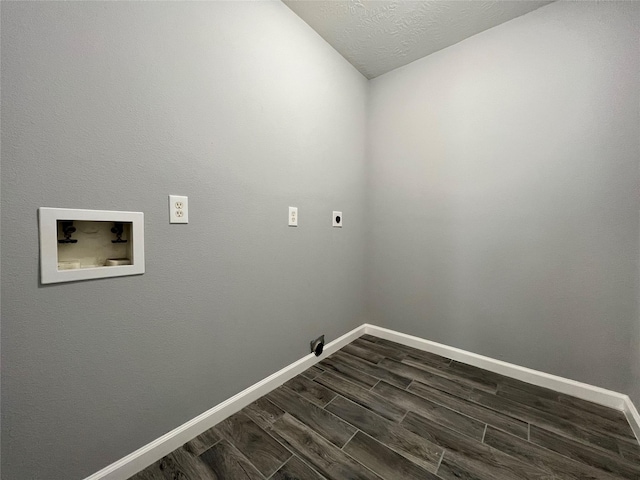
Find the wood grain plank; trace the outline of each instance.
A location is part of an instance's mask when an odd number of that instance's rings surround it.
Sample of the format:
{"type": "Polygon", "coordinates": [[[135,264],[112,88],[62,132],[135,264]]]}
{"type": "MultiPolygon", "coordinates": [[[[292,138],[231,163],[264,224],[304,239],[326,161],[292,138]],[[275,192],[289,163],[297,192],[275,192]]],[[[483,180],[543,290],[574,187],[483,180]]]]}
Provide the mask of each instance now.
{"type": "Polygon", "coordinates": [[[499,385],[507,385],[529,393],[533,394],[542,398],[546,398],[552,400],[558,401],[561,394],[553,390],[549,389],[508,377],[503,377],[498,381],[499,385]]]}
{"type": "Polygon", "coordinates": [[[516,476],[507,469],[497,472],[493,466],[487,464],[482,461],[445,451],[445,454],[438,470],[438,475],[446,480],[528,480],[532,479],[541,480],[560,480],[549,475],[541,476],[535,473],[535,476],[527,477],[516,476]]]}
{"type": "Polygon", "coordinates": [[[322,408],[332,400],[336,395],[336,393],[311,380],[301,376],[297,376],[283,384],[288,388],[294,391],[303,397],[322,408]]]}
{"type": "Polygon", "coordinates": [[[137,474],[130,478],[130,480],[201,480],[221,480],[198,457],[188,452],[183,448],[179,448],[161,459],[137,474]]]}
{"type": "Polygon", "coordinates": [[[406,415],[406,410],[400,408],[393,404],[383,397],[364,388],[350,382],[331,372],[326,372],[315,380],[315,381],[333,390],[344,397],[394,422],[398,422],[406,415]]]}
{"type": "Polygon", "coordinates": [[[629,462],[616,453],[587,445],[570,439],[566,437],[547,431],[532,424],[530,434],[530,441],[545,448],[572,459],[599,469],[611,474],[626,478],[635,480],[640,479],[640,464],[629,462]]]}
{"type": "Polygon", "coordinates": [[[389,421],[351,401],[339,396],[325,408],[387,446],[393,450],[405,456],[415,463],[430,471],[434,471],[441,457],[442,449],[393,422],[389,421]]]}
{"type": "Polygon", "coordinates": [[[400,425],[447,450],[437,474],[446,478],[456,478],[450,471],[460,470],[468,472],[466,478],[475,478],[468,475],[473,475],[477,478],[504,479],[539,479],[551,480],[552,476],[537,468],[514,458],[496,449],[490,447],[470,438],[451,431],[410,411],[400,425]]]}
{"type": "Polygon", "coordinates": [[[629,461],[634,462],[640,465],[640,446],[637,441],[635,442],[619,442],[619,451],[623,458],[629,461]]]}
{"type": "Polygon", "coordinates": [[[364,340],[366,340],[370,342],[375,343],[379,340],[379,337],[367,334],[363,334],[360,338],[364,340]]]}
{"type": "Polygon", "coordinates": [[[369,349],[366,349],[352,343],[342,347],[341,351],[360,358],[371,363],[376,364],[385,357],[369,349]]]}
{"type": "Polygon", "coordinates": [[[268,399],[323,437],[340,448],[352,437],[356,429],[346,423],[334,415],[299,396],[294,392],[285,387],[281,387],[267,394],[268,399]]]}
{"type": "Polygon", "coordinates": [[[471,394],[474,388],[470,382],[461,379],[455,375],[450,374],[446,369],[426,365],[410,356],[408,356],[401,363],[423,371],[418,380],[422,383],[459,397],[465,399],[471,394]]]}
{"type": "MultiPolygon", "coordinates": [[[[342,361],[340,355],[334,354],[321,362],[322,367],[327,371],[333,371],[340,374],[354,383],[369,388],[376,384],[380,380],[368,374],[365,369],[357,369],[342,361]]],[[[369,362],[362,361],[362,363],[367,363],[369,362]]]]}
{"type": "Polygon", "coordinates": [[[210,448],[221,439],[214,427],[209,429],[200,435],[191,440],[184,445],[185,449],[195,455],[199,455],[203,452],[210,448]]]}
{"type": "Polygon", "coordinates": [[[347,453],[362,464],[372,470],[381,477],[386,480],[395,480],[399,479],[408,480],[438,480],[437,476],[431,472],[420,467],[362,432],[357,432],[355,436],[348,442],[343,449],[347,453]]]}
{"type": "Polygon", "coordinates": [[[621,422],[626,424],[627,422],[624,412],[620,411],[601,405],[578,398],[567,395],[559,394],[558,401],[563,404],[609,420],[615,422],[621,422]]]}
{"type": "Polygon", "coordinates": [[[411,383],[412,379],[399,375],[381,367],[369,363],[351,355],[340,352],[335,357],[335,361],[343,365],[351,367],[357,372],[363,373],[376,379],[375,384],[379,380],[384,380],[399,387],[406,388],[411,383]]]}
{"type": "MultiPolygon", "coordinates": [[[[200,459],[211,469],[216,476],[215,478],[222,480],[230,479],[239,480],[264,480],[264,478],[254,466],[230,443],[226,440],[222,440],[199,456],[200,459]]],[[[188,480],[196,480],[196,477],[188,480]]]]}
{"type": "Polygon", "coordinates": [[[368,341],[361,338],[357,338],[352,344],[383,356],[389,358],[400,361],[407,356],[407,353],[397,349],[397,348],[387,346],[368,341]]]}
{"type": "Polygon", "coordinates": [[[592,413],[566,405],[550,399],[540,397],[513,387],[505,384],[499,386],[497,395],[506,398],[515,402],[520,403],[590,429],[627,439],[636,439],[626,419],[622,422],[618,421],[614,421],[592,413]]]}
{"type": "MultiPolygon", "coordinates": [[[[491,425],[522,438],[527,438],[528,434],[528,427],[527,423],[495,411],[491,409],[446,393],[415,381],[411,385],[408,390],[426,399],[457,411],[481,422],[491,425]]],[[[372,390],[378,392],[376,388],[372,390]]]]}
{"type": "Polygon", "coordinates": [[[322,475],[331,480],[380,480],[380,477],[362,466],[342,451],[292,416],[287,413],[270,427],[271,431],[285,442],[287,446],[322,475]]]}
{"type": "Polygon", "coordinates": [[[602,471],[577,462],[557,453],[513,436],[489,426],[485,435],[484,443],[527,463],[531,464],[548,473],[568,480],[612,480],[616,478],[602,471]]]}
{"type": "Polygon", "coordinates": [[[222,480],[197,456],[182,448],[178,448],[171,453],[168,457],[172,459],[175,463],[179,467],[173,478],[181,480],[222,480]]]}
{"type": "Polygon", "coordinates": [[[465,382],[472,386],[476,389],[485,391],[489,393],[495,393],[499,382],[502,378],[502,376],[489,371],[459,362],[453,361],[447,370],[447,374],[455,376],[460,382],[465,382]]]}
{"type": "Polygon", "coordinates": [[[537,425],[551,431],[566,435],[572,438],[610,450],[614,452],[618,452],[618,443],[614,437],[595,431],[590,430],[578,425],[574,422],[568,421],[556,416],[516,402],[512,401],[500,396],[488,394],[484,392],[476,391],[470,396],[470,400],[493,410],[504,414],[516,419],[537,425]]]}
{"type": "Polygon", "coordinates": [[[448,358],[429,352],[428,352],[386,340],[380,339],[377,343],[391,348],[395,348],[406,353],[416,359],[420,360],[423,364],[430,365],[434,367],[445,367],[451,364],[452,360],[448,358]]]}
{"type": "Polygon", "coordinates": [[[303,372],[300,374],[312,380],[316,378],[318,376],[323,373],[323,369],[316,365],[314,365],[303,372]]]}
{"type": "Polygon", "coordinates": [[[575,397],[557,392],[553,390],[528,383],[508,377],[502,377],[499,382],[499,390],[501,385],[506,385],[523,391],[540,398],[556,401],[564,405],[616,422],[626,423],[626,418],[623,412],[575,397]]]}
{"type": "Polygon", "coordinates": [[[264,429],[270,425],[283,415],[284,411],[272,403],[263,396],[243,409],[241,411],[254,421],[258,425],[264,429]]]}
{"type": "Polygon", "coordinates": [[[387,399],[400,408],[417,413],[423,417],[438,423],[452,430],[475,439],[481,441],[484,433],[486,424],[437,403],[428,400],[405,390],[400,389],[382,381],[376,388],[377,393],[382,397],[387,399]]]}
{"type": "Polygon", "coordinates": [[[293,456],[290,460],[285,463],[271,478],[270,480],[325,480],[322,476],[306,464],[296,456],[293,456]]]}
{"type": "Polygon", "coordinates": [[[247,416],[240,412],[222,421],[216,427],[217,431],[246,457],[258,470],[262,474],[267,477],[274,473],[280,466],[292,456],[292,453],[274,439],[247,416]]]}

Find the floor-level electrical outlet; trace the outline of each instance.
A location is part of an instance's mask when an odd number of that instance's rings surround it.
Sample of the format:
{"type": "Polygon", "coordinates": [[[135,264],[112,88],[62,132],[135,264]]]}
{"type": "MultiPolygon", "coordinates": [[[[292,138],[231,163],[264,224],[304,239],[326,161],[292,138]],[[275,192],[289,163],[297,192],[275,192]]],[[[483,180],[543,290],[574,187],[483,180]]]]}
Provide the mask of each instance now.
{"type": "Polygon", "coordinates": [[[288,225],[291,226],[298,226],[298,208],[296,207],[289,207],[289,212],[288,225]]]}
{"type": "Polygon", "coordinates": [[[188,224],[188,197],[184,196],[170,195],[169,198],[169,205],[170,223],[188,224]]]}
{"type": "Polygon", "coordinates": [[[332,226],[334,227],[341,228],[343,224],[343,219],[342,212],[340,211],[333,211],[332,222],[332,226]]]}

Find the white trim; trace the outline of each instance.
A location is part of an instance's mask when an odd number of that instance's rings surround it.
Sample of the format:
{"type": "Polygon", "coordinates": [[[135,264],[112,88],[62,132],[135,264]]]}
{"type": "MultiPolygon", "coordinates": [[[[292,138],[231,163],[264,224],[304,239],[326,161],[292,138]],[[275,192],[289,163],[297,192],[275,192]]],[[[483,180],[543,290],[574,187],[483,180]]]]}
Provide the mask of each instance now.
{"type": "Polygon", "coordinates": [[[41,283],[47,284],[101,278],[145,274],[144,244],[144,214],[140,212],[113,211],[40,207],[39,212],[40,273],[41,283]],[[131,265],[107,266],[65,270],[58,270],[58,220],[91,221],[120,222],[127,222],[132,224],[131,241],[131,265]]]}
{"type": "Polygon", "coordinates": [[[373,325],[365,324],[365,333],[436,354],[474,366],[555,391],[576,397],[621,411],[625,411],[628,397],[623,394],[584,383],[509,363],[460,349],[373,325]]]}
{"type": "Polygon", "coordinates": [[[639,443],[640,443],[640,415],[638,411],[629,397],[625,395],[625,405],[624,412],[627,419],[639,443]]]}
{"type": "Polygon", "coordinates": [[[365,333],[365,325],[361,325],[326,345],[322,355],[318,357],[311,353],[239,393],[128,455],[86,478],[85,480],[122,480],[127,479],[181,446],[185,443],[232,415],[251,403],[312,366],[323,358],[335,352],[365,333]]]}

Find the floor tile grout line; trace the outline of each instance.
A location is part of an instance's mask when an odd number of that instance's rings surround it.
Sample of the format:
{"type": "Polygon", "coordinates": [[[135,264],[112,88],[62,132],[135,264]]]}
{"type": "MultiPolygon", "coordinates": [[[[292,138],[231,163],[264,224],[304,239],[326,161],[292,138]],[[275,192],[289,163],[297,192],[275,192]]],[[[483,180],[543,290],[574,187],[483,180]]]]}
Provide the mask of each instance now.
{"type": "MultiPolygon", "coordinates": [[[[227,441],[238,453],[241,457],[245,459],[258,473],[263,479],[267,478],[257,467],[254,462],[250,460],[248,456],[238,448],[229,436],[221,434],[222,438],[218,443],[223,440],[227,441]]],[[[279,442],[283,446],[286,451],[293,455],[293,452],[287,448],[279,442]]],[[[265,430],[258,426],[260,428],[273,438],[269,433],[265,431],[265,430]]],[[[278,440],[274,438],[276,441],[278,440]]]]}
{"type": "MultiPolygon", "coordinates": [[[[572,441],[584,447],[594,449],[602,455],[616,457],[616,453],[610,450],[602,448],[597,445],[586,443],[564,435],[545,429],[536,425],[536,427],[544,430],[548,433],[555,434],[567,440],[572,441]]],[[[563,453],[559,452],[548,446],[532,441],[531,440],[532,445],[554,453],[567,459],[573,461],[598,469],[600,467],[595,467],[563,453]]],[[[618,453],[620,459],[616,458],[616,462],[621,459],[633,464],[634,463],[618,453]]]]}
{"type": "MultiPolygon", "coordinates": [[[[536,447],[547,451],[562,457],[567,460],[571,462],[576,462],[584,466],[588,466],[597,470],[601,470],[601,468],[587,463],[557,451],[547,446],[534,442],[529,442],[536,447]]],[[[575,442],[585,446],[594,448],[597,450],[601,449],[594,445],[581,442],[575,442]]],[[[603,453],[612,454],[613,457],[614,452],[604,449],[602,451],[603,453]]],[[[562,436],[571,440],[571,438],[562,436]]],[[[605,472],[609,473],[611,472],[607,472],[605,469],[605,472]]]]}
{"type": "MultiPolygon", "coordinates": [[[[484,388],[480,388],[480,385],[467,378],[449,370],[447,365],[443,368],[427,364],[422,365],[431,369],[431,370],[424,369],[414,364],[405,363],[403,360],[397,363],[414,368],[433,377],[437,377],[443,380],[457,384],[461,387],[471,390],[476,389],[483,392],[490,393],[484,388]],[[454,377],[453,379],[448,377],[443,373],[448,372],[454,377]]],[[[385,365],[380,365],[380,367],[396,375],[404,376],[413,380],[414,381],[418,381],[420,380],[406,374],[401,374],[389,369],[385,365]]],[[[445,392],[466,399],[466,397],[461,397],[458,395],[448,391],[445,392]]],[[[434,386],[429,385],[433,388],[442,389],[434,386]]]]}
{"type": "MultiPolygon", "coordinates": [[[[357,430],[359,428],[344,419],[338,415],[322,407],[319,407],[315,404],[306,399],[300,395],[296,392],[292,390],[293,393],[298,396],[304,400],[326,412],[328,414],[334,417],[340,421],[352,427],[357,430]]],[[[324,435],[308,425],[302,420],[295,417],[302,423],[312,430],[315,433],[328,442],[333,443],[331,440],[327,439],[324,435]]],[[[336,395],[326,406],[330,405],[333,401],[340,397],[347,401],[361,405],[343,396],[336,392],[336,395]]],[[[292,414],[283,409],[286,413],[292,414]]],[[[292,451],[288,449],[288,447],[287,450],[292,451]]]]}
{"type": "MultiPolygon", "coordinates": [[[[379,355],[383,355],[385,358],[401,363],[405,360],[407,356],[412,356],[413,354],[415,360],[425,360],[418,358],[419,352],[430,354],[443,359],[447,361],[445,367],[447,367],[451,365],[453,361],[452,359],[430,352],[425,351],[417,349],[417,353],[409,350],[404,350],[396,347],[396,349],[400,355],[404,356],[401,358],[393,358],[383,354],[383,353],[372,350],[371,351],[379,355]]],[[[380,345],[386,348],[392,348],[385,345],[380,345]]],[[[436,366],[427,364],[425,364],[437,368],[436,366]]]]}
{"type": "MultiPolygon", "coordinates": [[[[483,404],[470,397],[464,400],[469,402],[476,406],[478,406],[522,423],[529,424],[535,424],[539,427],[583,444],[586,444],[594,447],[598,447],[598,445],[587,441],[579,437],[571,436],[566,432],[561,435],[562,430],[558,431],[554,430],[549,430],[535,420],[532,420],[528,414],[527,417],[515,416],[511,413],[507,413],[497,408],[483,404]]],[[[609,435],[605,432],[580,425],[575,425],[580,429],[597,435],[606,437],[617,441],[617,437],[609,435]]],[[[561,418],[543,411],[518,402],[514,402],[543,415],[550,415],[557,418],[558,421],[566,422],[567,420],[561,418]]],[[[446,407],[447,405],[441,402],[434,402],[446,407]]],[[[436,388],[427,384],[423,384],[430,388],[436,388]]],[[[450,395],[454,395],[448,392],[444,392],[450,395]]],[[[415,394],[420,395],[413,391],[411,392],[415,394]]]]}
{"type": "MultiPolygon", "coordinates": [[[[486,423],[497,429],[513,435],[518,436],[504,429],[486,422],[467,413],[462,412],[443,401],[425,397],[412,390],[408,390],[409,386],[406,391],[420,398],[452,411],[458,414],[469,418],[480,423],[486,423]]],[[[476,407],[480,407],[489,411],[505,417],[505,420],[513,421],[517,423],[526,424],[526,422],[491,409],[480,404],[475,403],[470,400],[457,397],[459,400],[471,403],[476,407]]],[[[440,391],[446,394],[453,395],[445,391],[440,391]]],[[[435,387],[430,387],[436,390],[435,387]]]]}
{"type": "MultiPolygon", "coordinates": [[[[341,449],[346,456],[350,458],[354,461],[362,466],[367,470],[373,473],[377,477],[382,479],[382,476],[378,473],[371,467],[363,463],[357,459],[347,452],[341,449]]],[[[374,441],[380,444],[399,455],[403,456],[406,459],[410,461],[409,459],[389,446],[381,442],[375,438],[365,432],[361,431],[362,434],[370,438],[374,441]]]]}
{"type": "MultiPolygon", "coordinates": [[[[380,444],[396,454],[402,457],[406,460],[424,470],[428,471],[428,469],[425,465],[417,463],[406,455],[412,455],[407,452],[400,450],[396,447],[389,445],[364,431],[359,430],[363,435],[369,438],[375,442],[380,444]]],[[[380,474],[367,465],[361,462],[347,452],[345,451],[344,453],[354,460],[359,463],[372,472],[376,475],[382,478],[380,474]]],[[[437,444],[433,444],[438,447],[442,448],[443,452],[437,465],[436,470],[439,466],[443,456],[445,449],[437,444]]]]}
{"type": "Polygon", "coordinates": [[[270,480],[279,470],[295,456],[296,455],[292,453],[290,457],[285,461],[273,472],[267,477],[266,478],[265,476],[266,480],[270,480]]]}
{"type": "Polygon", "coordinates": [[[344,447],[353,439],[360,430],[361,429],[356,428],[356,430],[350,438],[346,441],[342,447],[340,447],[340,450],[344,451],[344,447]]]}
{"type": "MultiPolygon", "coordinates": [[[[330,373],[352,384],[364,389],[369,389],[371,392],[379,383],[383,382],[388,383],[399,388],[409,388],[403,386],[396,383],[391,383],[390,379],[381,378],[378,376],[373,374],[367,373],[363,370],[345,363],[344,365],[352,369],[362,373],[375,379],[376,383],[372,386],[365,385],[359,384],[353,381],[343,373],[336,370],[332,370],[323,373],[330,373]]],[[[382,366],[378,365],[373,365],[389,373],[394,375],[398,375],[382,366]]],[[[413,381],[414,379],[400,375],[399,376],[408,380],[413,381]]]]}
{"type": "MultiPolygon", "coordinates": [[[[286,441],[276,434],[274,435],[275,432],[269,428],[265,428],[261,425],[256,422],[251,416],[247,415],[248,418],[260,429],[279,444],[294,457],[296,454],[286,443],[286,441]]],[[[267,393],[258,399],[263,399],[268,402],[272,405],[279,409],[283,411],[283,415],[289,412],[285,411],[287,410],[282,409],[277,405],[273,402],[267,398],[267,393]]],[[[278,420],[272,422],[268,422],[270,427],[278,420]]],[[[239,413],[245,411],[242,408],[239,413]]],[[[222,437],[222,433],[218,435],[222,437]]]]}
{"type": "Polygon", "coordinates": [[[326,480],[327,477],[319,472],[317,468],[302,456],[295,453],[294,454],[293,456],[297,458],[302,462],[314,472],[322,479],[326,480]]]}
{"type": "MultiPolygon", "coordinates": [[[[368,388],[368,386],[366,385],[359,384],[353,381],[347,377],[341,372],[336,370],[330,369],[323,372],[324,373],[331,373],[340,376],[347,381],[355,385],[359,386],[363,388],[368,388]]],[[[361,369],[350,365],[346,363],[341,364],[350,368],[364,374],[377,380],[376,384],[381,380],[379,377],[369,374],[368,374],[361,369]]],[[[344,352],[342,354],[350,355],[344,352]]],[[[376,366],[375,363],[371,365],[376,366]]],[[[360,357],[353,357],[356,358],[360,357]]]]}
{"type": "Polygon", "coordinates": [[[410,411],[411,410],[407,410],[400,421],[399,420],[398,425],[401,425],[402,423],[406,418],[410,411]]]}
{"type": "Polygon", "coordinates": [[[434,472],[434,475],[437,475],[437,473],[442,463],[444,456],[446,452],[446,449],[443,448],[443,450],[441,456],[434,472]]]}
{"type": "MultiPolygon", "coordinates": [[[[551,402],[551,406],[564,409],[571,412],[580,415],[584,414],[588,418],[594,418],[604,423],[595,428],[586,423],[575,423],[579,427],[602,434],[609,434],[606,428],[607,424],[616,427],[621,425],[616,421],[591,412],[576,412],[577,409],[553,399],[543,399],[543,403],[551,402]]],[[[554,409],[549,407],[541,408],[521,399],[516,398],[512,395],[498,395],[498,392],[503,392],[499,388],[505,384],[499,382],[496,395],[505,400],[510,401],[543,414],[557,417],[561,419],[565,419],[565,417],[554,413],[554,409]]],[[[535,393],[522,390],[521,393],[532,397],[538,397],[535,393]]],[[[516,390],[521,390],[517,387],[511,387],[516,390]]],[[[619,439],[623,437],[618,434],[619,439]]],[[[629,424],[625,422],[626,426],[629,424]]]]}

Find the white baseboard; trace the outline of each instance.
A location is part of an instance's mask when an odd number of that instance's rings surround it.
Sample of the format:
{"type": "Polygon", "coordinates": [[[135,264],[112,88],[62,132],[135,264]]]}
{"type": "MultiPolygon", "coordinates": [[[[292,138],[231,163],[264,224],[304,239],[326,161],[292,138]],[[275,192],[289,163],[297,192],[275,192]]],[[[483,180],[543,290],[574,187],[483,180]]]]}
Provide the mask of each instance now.
{"type": "Polygon", "coordinates": [[[306,356],[264,379],[130,454],[88,477],[84,480],[125,480],[142,470],[184,444],[302,372],[327,356],[335,352],[365,333],[436,354],[500,374],[619,410],[624,412],[636,436],[640,442],[640,415],[628,396],[620,393],[512,364],[456,348],[369,324],[363,324],[335,340],[327,344],[321,357],[315,357],[312,353],[306,356]]]}
{"type": "Polygon", "coordinates": [[[527,368],[424,339],[373,325],[365,324],[365,333],[371,335],[442,356],[519,380],[602,405],[624,412],[639,442],[640,442],[640,416],[629,396],[624,394],[554,375],[527,368]]]}
{"type": "Polygon", "coordinates": [[[625,395],[626,399],[624,412],[627,419],[639,443],[640,443],[640,415],[638,411],[633,403],[629,397],[625,395]]]}
{"type": "Polygon", "coordinates": [[[327,356],[335,352],[365,333],[365,326],[361,325],[335,340],[325,345],[323,354],[318,357],[311,353],[277,372],[264,379],[164,435],[88,477],[84,480],[125,480],[147,467],[200,434],[237,412],[251,403],[307,369],[327,356]]]}

